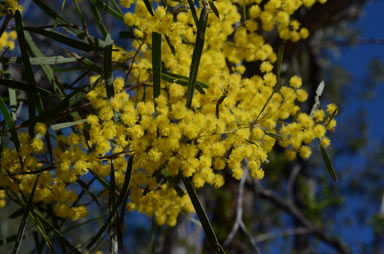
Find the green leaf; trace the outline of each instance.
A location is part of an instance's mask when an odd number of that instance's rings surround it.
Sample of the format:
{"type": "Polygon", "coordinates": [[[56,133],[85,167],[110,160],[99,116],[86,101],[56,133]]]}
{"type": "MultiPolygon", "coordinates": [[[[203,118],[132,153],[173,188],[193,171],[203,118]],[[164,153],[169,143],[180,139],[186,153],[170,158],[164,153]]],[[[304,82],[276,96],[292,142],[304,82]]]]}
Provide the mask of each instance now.
{"type": "Polygon", "coordinates": [[[33,216],[40,221],[41,224],[43,224],[51,230],[52,230],[55,236],[60,239],[71,252],[77,254],[82,254],[82,252],[80,251],[66,239],[62,233],[45,219],[43,216],[38,213],[34,211],[32,211],[33,216]]]}
{"type": "Polygon", "coordinates": [[[17,237],[16,233],[15,235],[11,235],[11,236],[5,238],[5,240],[1,239],[0,240],[0,246],[3,245],[16,241],[17,237]]]}
{"type": "Polygon", "coordinates": [[[89,242],[86,247],[87,249],[91,249],[94,245],[100,238],[110,224],[112,220],[115,215],[118,208],[122,203],[125,210],[125,203],[127,199],[128,195],[128,191],[132,173],[133,160],[134,156],[130,156],[129,159],[125,178],[122,190],[117,201],[114,205],[112,209],[111,209],[106,221],[98,231],[89,241],[89,242]]]}
{"type": "MultiPolygon", "coordinates": [[[[9,130],[16,149],[19,154],[20,152],[20,144],[17,133],[15,127],[14,122],[8,110],[8,108],[7,106],[1,97],[0,98],[0,109],[2,113],[4,119],[7,125],[9,130]]],[[[21,165],[23,164],[20,155],[19,156],[19,157],[21,165]]]]}
{"type": "Polygon", "coordinates": [[[165,38],[168,45],[173,55],[177,54],[176,53],[174,46],[171,44],[170,38],[166,35],[165,34],[165,38]]]}
{"type": "MultiPolygon", "coordinates": [[[[47,111],[45,115],[46,119],[49,119],[50,122],[53,122],[64,117],[66,115],[58,115],[57,112],[61,112],[66,111],[68,115],[71,111],[71,108],[77,103],[85,97],[85,95],[97,85],[101,82],[101,78],[99,78],[96,82],[90,85],[85,86],[77,88],[76,90],[69,95],[47,111]]],[[[39,116],[40,117],[34,117],[25,121],[21,123],[21,126],[24,127],[30,125],[31,122],[40,121],[44,120],[43,117],[39,116]]]]}
{"type": "Polygon", "coordinates": [[[62,231],[64,233],[66,233],[72,230],[77,229],[92,222],[102,219],[103,219],[104,216],[99,216],[94,218],[93,218],[80,223],[78,222],[75,224],[69,227],[62,231]]]}
{"type": "Polygon", "coordinates": [[[197,194],[189,178],[184,177],[182,174],[180,174],[186,188],[188,194],[191,200],[197,214],[202,225],[204,231],[207,237],[209,243],[216,253],[225,253],[224,249],[222,247],[219,243],[217,239],[216,235],[211,225],[204,209],[201,204],[197,194]]]}
{"type": "Polygon", "coordinates": [[[144,3],[147,9],[152,16],[154,16],[152,5],[150,1],[148,0],[144,0],[144,3]]]}
{"type": "Polygon", "coordinates": [[[17,103],[17,97],[15,89],[11,88],[8,88],[9,98],[9,99],[11,110],[12,117],[14,121],[16,121],[16,117],[17,103]]]}
{"type": "MultiPolygon", "coordinates": [[[[167,73],[162,72],[164,73],[161,73],[161,79],[167,82],[171,83],[175,83],[179,84],[183,86],[188,86],[189,82],[187,77],[179,75],[176,75],[184,78],[173,76],[177,74],[173,74],[171,73],[165,72],[167,73]]],[[[201,94],[205,94],[203,87],[207,87],[207,85],[201,82],[197,81],[196,82],[196,88],[201,94]]]]}
{"type": "Polygon", "coordinates": [[[36,251],[36,253],[42,253],[43,251],[44,242],[42,241],[40,241],[39,235],[37,231],[32,231],[33,240],[34,240],[35,247],[34,251],[36,251]]]}
{"type": "MultiPolygon", "coordinates": [[[[168,72],[163,72],[163,74],[170,76],[175,79],[186,80],[184,81],[189,81],[189,78],[185,76],[181,75],[168,72]]],[[[207,87],[209,86],[204,83],[197,80],[196,81],[196,85],[199,86],[204,89],[209,88],[207,87]]]]}
{"type": "Polygon", "coordinates": [[[55,31],[32,27],[24,27],[25,30],[41,35],[56,41],[64,44],[73,48],[75,48],[86,52],[95,51],[103,51],[106,49],[105,48],[97,46],[89,45],[91,44],[82,41],[76,40],[65,35],[55,31]]]}
{"type": "Polygon", "coordinates": [[[191,217],[187,219],[192,222],[198,226],[202,228],[202,225],[200,221],[195,219],[196,218],[191,217]]]}
{"type": "MultiPolygon", "coordinates": [[[[65,57],[58,55],[59,56],[41,57],[30,57],[30,61],[31,65],[51,65],[64,64],[73,62],[77,62],[77,59],[73,57],[65,57]]],[[[1,57],[0,60],[1,63],[16,63],[21,64],[22,62],[22,58],[14,57],[1,57]]]]}
{"type": "Polygon", "coordinates": [[[113,79],[112,64],[112,53],[113,41],[109,33],[106,38],[106,50],[104,53],[104,78],[106,86],[107,94],[108,98],[112,98],[114,95],[113,79]]]}
{"type": "Polygon", "coordinates": [[[332,113],[327,122],[325,126],[325,127],[329,127],[328,126],[330,123],[334,118],[338,112],[338,111],[337,107],[332,113]]]}
{"type": "MultiPolygon", "coordinates": [[[[111,208],[115,203],[116,188],[115,173],[113,161],[111,161],[110,181],[109,201],[110,202],[109,207],[111,208]]],[[[113,209],[110,209],[110,213],[112,210],[113,209]]]]}
{"type": "Polygon", "coordinates": [[[157,224],[155,218],[155,216],[152,216],[152,222],[151,243],[151,253],[153,254],[157,253],[155,252],[156,248],[156,240],[157,228],[157,224]]]}
{"type": "Polygon", "coordinates": [[[188,2],[193,18],[195,22],[195,24],[198,28],[199,21],[196,10],[194,4],[193,0],[188,0],[188,2]]]}
{"type": "Polygon", "coordinates": [[[40,175],[39,173],[36,177],[36,179],[32,188],[30,196],[25,208],[24,209],[24,214],[19,226],[17,237],[16,241],[14,245],[13,252],[11,253],[16,254],[18,251],[20,246],[24,235],[25,229],[26,221],[31,209],[33,199],[37,185],[38,180],[39,180],[40,175]]]}
{"type": "MultiPolygon", "coordinates": [[[[28,51],[28,46],[24,32],[24,29],[21,15],[19,11],[15,11],[15,18],[16,28],[22,59],[23,65],[25,72],[27,83],[32,86],[36,90],[33,92],[27,92],[28,103],[29,119],[30,120],[29,125],[29,132],[30,136],[33,136],[33,128],[35,123],[33,120],[35,117],[35,106],[37,109],[40,117],[42,117],[43,121],[48,125],[44,109],[40,95],[34,77],[34,73],[31,66],[28,51]]],[[[51,161],[52,162],[53,157],[51,144],[49,135],[47,132],[46,136],[46,140],[51,161]]]]}
{"type": "MultiPolygon", "coordinates": [[[[62,98],[65,97],[64,88],[63,90],[62,86],[58,80],[52,68],[48,65],[44,64],[40,64],[40,67],[51,85],[53,86],[53,90],[62,98]]],[[[24,31],[25,39],[29,47],[31,54],[36,57],[40,58],[44,58],[44,56],[34,42],[29,32],[24,31]]]]}
{"type": "Polygon", "coordinates": [[[127,203],[128,197],[129,188],[132,175],[132,171],[134,155],[132,154],[133,155],[129,155],[129,157],[126,172],[124,181],[123,186],[120,193],[119,200],[121,199],[120,216],[120,227],[123,232],[124,220],[126,208],[125,204],[127,203]]]}
{"type": "Polygon", "coordinates": [[[155,107],[156,107],[156,103],[155,99],[160,95],[161,83],[161,63],[162,65],[161,58],[161,34],[154,32],[152,32],[152,62],[153,82],[153,91],[155,107]]]}
{"type": "Polygon", "coordinates": [[[40,8],[41,9],[49,16],[55,20],[64,20],[64,18],[63,18],[59,15],[52,9],[47,5],[46,4],[44,0],[33,0],[40,8]]]}
{"type": "Polygon", "coordinates": [[[86,21],[85,21],[83,13],[78,3],[78,1],[74,1],[74,2],[76,6],[76,10],[77,10],[81,20],[83,27],[84,31],[87,31],[87,28],[86,21]]]}
{"type": "Polygon", "coordinates": [[[10,219],[14,219],[19,217],[23,215],[24,209],[22,208],[18,209],[14,212],[12,213],[7,217],[10,219]]]}
{"type": "Polygon", "coordinates": [[[47,90],[43,88],[38,87],[34,87],[22,82],[17,81],[13,80],[4,79],[0,79],[0,85],[3,85],[9,88],[17,89],[20,90],[32,93],[35,92],[39,91],[42,95],[47,96],[51,95],[50,91],[47,90]]]}
{"type": "Polygon", "coordinates": [[[53,245],[46,231],[39,218],[34,215],[33,210],[29,213],[30,220],[31,219],[33,221],[36,227],[44,239],[48,246],[52,251],[54,250],[53,245]]]}
{"type": "MultiPolygon", "coordinates": [[[[28,102],[29,120],[30,120],[29,131],[30,136],[33,136],[33,129],[35,122],[31,119],[34,119],[35,115],[35,105],[37,109],[40,117],[42,117],[43,121],[48,125],[48,123],[45,112],[40,95],[34,77],[34,73],[31,66],[29,58],[28,49],[28,44],[25,37],[23,24],[21,15],[19,11],[15,11],[15,19],[17,35],[18,35],[19,45],[21,53],[23,65],[25,72],[28,85],[29,84],[36,89],[36,92],[31,92],[27,93],[28,98],[28,102]]],[[[46,140],[51,161],[51,163],[53,159],[52,148],[49,135],[47,132],[46,136],[46,140]]]]}
{"type": "MultiPolygon", "coordinates": [[[[67,67],[57,68],[53,68],[53,71],[56,72],[69,72],[76,71],[87,70],[90,68],[87,66],[73,66],[71,67],[67,67]]],[[[99,73],[101,73],[101,71],[96,72],[99,73]]]]}
{"type": "Polygon", "coordinates": [[[80,39],[86,41],[88,44],[88,39],[92,40],[94,45],[101,47],[104,47],[104,41],[93,37],[93,36],[83,33],[85,32],[81,30],[78,28],[71,27],[72,23],[65,19],[57,13],[44,2],[46,1],[40,0],[33,0],[39,7],[39,8],[49,16],[57,23],[66,24],[70,26],[64,26],[63,29],[80,39]]]}
{"type": "Polygon", "coordinates": [[[133,34],[135,33],[131,30],[129,31],[120,31],[119,33],[119,37],[122,38],[127,38],[134,39],[137,37],[133,34]]]}
{"type": "MultiPolygon", "coordinates": [[[[102,80],[100,77],[95,83],[82,87],[81,87],[77,89],[67,97],[68,101],[64,100],[61,104],[62,104],[61,106],[67,107],[71,107],[73,106],[85,97],[87,93],[96,87],[102,80]]],[[[52,113],[56,111],[52,109],[52,113]]]]}
{"type": "Polygon", "coordinates": [[[122,15],[123,15],[123,13],[120,8],[118,4],[117,4],[115,0],[111,0],[112,3],[114,7],[117,11],[118,12],[122,15]]]}
{"type": "MultiPolygon", "coordinates": [[[[94,71],[101,76],[103,76],[104,70],[97,66],[93,61],[88,58],[77,56],[78,59],[77,59],[79,63],[83,64],[86,69],[92,68],[93,70],[94,71]]],[[[105,43],[102,44],[105,45],[105,43]]]]}
{"type": "Polygon", "coordinates": [[[213,1],[211,0],[212,1],[208,1],[209,5],[214,13],[217,17],[218,18],[220,19],[219,12],[215,5],[213,1]]]}
{"type": "Polygon", "coordinates": [[[104,37],[105,38],[107,37],[108,31],[103,22],[99,12],[96,6],[95,1],[89,0],[88,1],[91,8],[91,10],[93,14],[95,21],[104,37]]]}
{"type": "Polygon", "coordinates": [[[247,18],[246,19],[247,8],[246,4],[246,0],[243,0],[242,3],[242,13],[243,11],[242,16],[243,22],[245,22],[247,18]]]}
{"type": "MultiPolygon", "coordinates": [[[[100,204],[97,197],[93,192],[89,190],[89,186],[93,183],[93,181],[97,179],[94,177],[88,184],[83,181],[79,178],[78,178],[77,182],[82,188],[83,189],[82,192],[87,193],[92,199],[95,203],[97,205],[100,207],[100,204]]],[[[80,200],[80,196],[79,194],[78,200],[80,200]]]]}
{"type": "Polygon", "coordinates": [[[115,173],[113,161],[112,159],[110,162],[111,163],[110,178],[110,187],[108,205],[108,214],[113,217],[111,217],[111,221],[109,222],[110,226],[108,232],[108,236],[110,243],[111,248],[110,249],[112,250],[111,253],[115,253],[114,248],[114,244],[116,240],[116,223],[117,209],[114,209],[114,206],[118,204],[114,202],[116,197],[115,194],[116,188],[115,173]]]}
{"type": "Polygon", "coordinates": [[[70,127],[77,125],[81,123],[87,122],[86,118],[81,120],[76,121],[61,123],[55,124],[51,126],[51,130],[52,129],[55,131],[65,128],[70,127]]]}
{"type": "Polygon", "coordinates": [[[320,143],[320,147],[325,164],[329,173],[334,180],[335,181],[337,182],[337,176],[331,160],[330,159],[327,151],[325,147],[320,143]]]}
{"type": "Polygon", "coordinates": [[[276,87],[278,87],[280,86],[281,68],[283,62],[283,58],[284,54],[285,43],[284,42],[280,44],[278,52],[277,67],[276,71],[277,81],[276,87]]]}
{"type": "MultiPolygon", "coordinates": [[[[16,114],[18,103],[17,95],[15,89],[8,87],[9,101],[11,110],[11,114],[14,121],[16,121],[16,114]]],[[[6,79],[10,79],[11,77],[11,76],[8,63],[3,63],[2,66],[3,75],[6,79]]]]}
{"type": "MultiPolygon", "coordinates": [[[[36,212],[34,210],[32,206],[28,214],[30,218],[33,222],[46,241],[47,244],[50,249],[54,252],[54,250],[52,246],[52,244],[44,228],[39,219],[35,216],[36,212]]],[[[24,207],[22,208],[23,210],[26,205],[27,201],[25,196],[21,190],[19,190],[19,192],[22,198],[19,197],[19,196],[12,192],[7,193],[11,195],[12,195],[13,199],[19,206],[24,207]]]]}
{"type": "Polygon", "coordinates": [[[92,171],[90,169],[90,171],[92,174],[96,179],[106,190],[110,190],[110,186],[108,182],[103,178],[97,175],[92,171]]]}
{"type": "Polygon", "coordinates": [[[186,104],[187,108],[191,108],[194,90],[195,88],[198,70],[201,57],[204,46],[205,36],[205,31],[207,26],[208,18],[208,9],[206,4],[205,4],[201,12],[201,13],[197,29],[196,39],[195,46],[193,52],[191,65],[190,69],[189,80],[187,95],[187,102],[186,104]]]}
{"type": "MultiPolygon", "coordinates": [[[[24,29],[23,27],[21,15],[19,11],[15,11],[15,19],[17,35],[22,58],[23,66],[25,71],[26,79],[28,84],[34,87],[36,87],[35,79],[34,78],[32,68],[29,60],[29,56],[28,52],[27,45],[24,34],[24,29]]],[[[33,119],[35,116],[35,98],[36,94],[29,92],[27,95],[28,101],[28,105],[29,119],[33,119]]],[[[30,123],[29,130],[30,134],[33,134],[33,127],[34,123],[32,120],[30,123]]]]}
{"type": "Polygon", "coordinates": [[[282,139],[284,138],[280,135],[275,133],[265,131],[265,134],[275,139],[282,139]]]}
{"type": "Polygon", "coordinates": [[[109,6],[104,2],[100,0],[90,0],[90,2],[95,3],[98,7],[111,15],[116,18],[122,21],[123,21],[123,16],[120,9],[120,11],[117,11],[115,10],[109,6]]]}

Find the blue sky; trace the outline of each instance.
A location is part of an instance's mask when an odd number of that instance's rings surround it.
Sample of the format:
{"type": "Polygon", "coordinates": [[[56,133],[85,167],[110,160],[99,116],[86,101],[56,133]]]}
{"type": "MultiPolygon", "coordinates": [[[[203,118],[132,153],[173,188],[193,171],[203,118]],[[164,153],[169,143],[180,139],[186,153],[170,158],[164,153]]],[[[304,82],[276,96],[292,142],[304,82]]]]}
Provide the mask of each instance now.
{"type": "MultiPolygon", "coordinates": [[[[358,113],[360,109],[367,110],[368,132],[369,143],[365,151],[360,151],[356,156],[344,156],[335,160],[336,170],[350,166],[354,170],[349,173],[349,175],[370,169],[358,166],[363,166],[367,160],[364,156],[374,147],[384,140],[384,86],[383,82],[376,86],[373,99],[368,101],[363,101],[358,97],[348,98],[339,117],[339,123],[352,128],[357,125],[358,121],[362,120],[358,113]],[[342,122],[351,116],[356,122],[342,122]]],[[[335,234],[340,236],[347,243],[354,253],[359,253],[359,246],[363,243],[370,244],[373,236],[371,228],[367,225],[367,221],[359,221],[356,215],[361,207],[365,207],[365,211],[372,214],[378,212],[378,208],[380,204],[370,204],[367,195],[362,193],[359,195],[348,195],[344,206],[335,217],[335,234]],[[345,218],[352,216],[353,220],[346,224],[345,218]]],[[[339,58],[334,59],[334,63],[342,66],[352,75],[353,79],[352,89],[358,91],[360,87],[366,85],[363,81],[364,76],[367,75],[368,65],[372,58],[378,58],[384,63],[384,44],[358,44],[352,47],[343,47],[339,58]]],[[[363,14],[360,18],[353,26],[359,29],[362,32],[360,38],[369,39],[384,39],[384,24],[383,20],[384,1],[380,0],[368,2],[365,8],[363,14]]],[[[340,184],[346,183],[347,179],[341,179],[340,184]]],[[[366,214],[366,218],[371,215],[366,214]]],[[[335,135],[337,137],[337,129],[335,135]]]]}
{"type": "MultiPolygon", "coordinates": [[[[374,57],[379,57],[384,63],[384,44],[380,45],[366,44],[358,44],[352,47],[345,47],[341,49],[341,56],[335,62],[346,68],[352,75],[354,79],[354,86],[364,86],[362,79],[366,73],[369,61],[374,57]]],[[[368,103],[362,103],[359,101],[349,101],[348,107],[350,107],[350,110],[346,110],[347,115],[355,114],[360,107],[362,107],[368,111],[369,130],[369,136],[375,139],[384,138],[384,133],[383,129],[384,121],[384,84],[382,83],[377,86],[374,99],[368,103]]],[[[384,39],[384,22],[383,17],[384,1],[376,0],[368,3],[362,16],[355,25],[358,29],[362,31],[361,38],[370,39],[384,39]]],[[[360,118],[356,115],[356,121],[360,118]]]]}

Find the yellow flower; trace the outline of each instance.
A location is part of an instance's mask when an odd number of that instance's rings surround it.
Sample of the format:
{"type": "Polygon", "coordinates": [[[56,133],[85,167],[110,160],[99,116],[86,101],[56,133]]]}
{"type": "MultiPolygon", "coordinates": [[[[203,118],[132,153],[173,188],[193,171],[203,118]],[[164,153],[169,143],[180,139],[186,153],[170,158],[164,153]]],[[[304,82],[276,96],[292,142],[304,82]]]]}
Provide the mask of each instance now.
{"type": "Polygon", "coordinates": [[[32,141],[31,145],[34,151],[34,152],[39,154],[45,152],[45,146],[43,141],[39,138],[34,138],[32,141]]]}
{"type": "Polygon", "coordinates": [[[299,77],[295,75],[296,76],[292,76],[289,82],[290,83],[290,87],[291,86],[294,88],[300,88],[302,84],[302,79],[299,77]]]}
{"type": "Polygon", "coordinates": [[[338,111],[338,107],[334,104],[328,104],[327,106],[327,110],[328,114],[333,115],[331,114],[335,114],[336,115],[338,111]]]}
{"type": "Polygon", "coordinates": [[[302,146],[299,151],[299,155],[303,158],[306,159],[310,157],[311,153],[311,149],[307,146],[302,146]]]}
{"type": "Polygon", "coordinates": [[[308,99],[308,95],[306,91],[302,89],[297,89],[296,92],[297,96],[297,100],[300,102],[304,102],[308,99]]]}
{"type": "Polygon", "coordinates": [[[286,153],[287,158],[290,160],[294,160],[296,157],[296,152],[293,150],[286,150],[285,155],[286,153]]]}
{"type": "Polygon", "coordinates": [[[324,137],[320,140],[321,144],[325,147],[328,147],[330,144],[330,139],[328,137],[324,137]]]}
{"type": "Polygon", "coordinates": [[[37,123],[36,124],[34,128],[34,132],[37,134],[40,134],[41,136],[45,136],[45,135],[47,132],[47,126],[43,123],[39,123],[41,122],[37,123]]]}
{"type": "Polygon", "coordinates": [[[2,208],[6,206],[6,200],[4,199],[0,199],[0,208],[2,208]]]}
{"type": "MultiPolygon", "coordinates": [[[[263,165],[277,141],[276,135],[283,136],[277,140],[281,146],[287,148],[287,157],[292,160],[298,155],[307,159],[311,153],[310,144],[316,138],[325,146],[331,144],[326,132],[336,127],[336,121],[329,118],[337,108],[333,103],[327,106],[327,115],[322,109],[316,110],[312,117],[302,112],[297,102],[307,101],[308,95],[302,87],[302,79],[297,76],[290,77],[289,86],[283,85],[274,91],[278,78],[272,71],[278,55],[265,39],[265,32],[274,30],[282,39],[295,41],[309,37],[309,32],[296,20],[291,20],[294,14],[302,5],[311,6],[316,0],[289,1],[273,0],[263,1],[259,0],[247,1],[249,16],[245,22],[241,21],[238,1],[220,1],[216,3],[221,19],[209,18],[204,46],[191,108],[186,107],[187,86],[192,56],[197,32],[192,15],[185,12],[170,13],[163,6],[157,6],[152,17],[142,0],[135,2],[135,9],[124,14],[124,23],[133,29],[132,49],[127,51],[115,45],[112,54],[113,62],[120,65],[127,64],[129,68],[122,68],[118,71],[130,70],[125,79],[118,77],[113,82],[115,95],[111,98],[107,97],[106,86],[103,76],[92,76],[89,81],[92,86],[97,85],[85,97],[91,103],[90,114],[86,116],[87,122],[65,136],[59,135],[55,139],[54,159],[56,168],[41,176],[34,201],[52,205],[56,214],[61,217],[77,220],[87,215],[87,208],[83,206],[72,206],[79,196],[70,187],[90,170],[99,177],[105,179],[111,172],[111,159],[114,164],[116,182],[120,190],[127,168],[127,157],[134,155],[128,208],[155,217],[158,224],[175,225],[180,212],[194,212],[193,206],[187,193],[177,193],[167,179],[180,174],[191,179],[197,189],[207,184],[218,189],[224,184],[224,174],[220,170],[230,171],[235,179],[241,179],[246,161],[251,176],[258,181],[264,177],[263,165]],[[162,65],[168,72],[182,76],[174,83],[161,80],[160,95],[154,101],[152,62],[152,32],[157,32],[173,46],[175,53],[168,46],[162,47],[162,65]],[[245,61],[254,62],[260,66],[260,74],[245,78],[245,61]],[[135,59],[128,60],[128,56],[135,55],[135,59]],[[129,86],[129,92],[123,88],[129,86]]],[[[47,132],[47,127],[39,122],[35,127],[36,136],[31,137],[26,133],[19,133],[20,153],[13,149],[2,149],[1,165],[13,173],[26,172],[52,166],[44,161],[40,162],[40,154],[46,150],[42,138],[47,132]],[[23,168],[19,160],[19,153],[23,160],[23,168]]],[[[7,176],[1,177],[0,188],[11,186],[29,195],[35,178],[28,175],[19,175],[20,185],[7,176]]],[[[16,34],[12,32],[0,38],[0,47],[11,47],[16,34]]],[[[185,1],[171,1],[170,6],[180,5],[180,10],[189,8],[185,1]]],[[[123,7],[130,8],[133,0],[119,0],[123,7]]],[[[17,2],[9,0],[6,2],[17,6],[17,2]]]]}
{"type": "Polygon", "coordinates": [[[120,4],[124,7],[126,8],[130,8],[130,6],[132,3],[132,1],[130,0],[120,0],[120,4]]]}
{"type": "Polygon", "coordinates": [[[260,71],[263,72],[271,72],[273,68],[273,66],[270,62],[266,61],[264,61],[260,66],[260,71]]]}
{"type": "Polygon", "coordinates": [[[240,180],[242,178],[243,174],[243,169],[239,167],[235,168],[233,168],[232,171],[232,175],[235,179],[240,180]]]}

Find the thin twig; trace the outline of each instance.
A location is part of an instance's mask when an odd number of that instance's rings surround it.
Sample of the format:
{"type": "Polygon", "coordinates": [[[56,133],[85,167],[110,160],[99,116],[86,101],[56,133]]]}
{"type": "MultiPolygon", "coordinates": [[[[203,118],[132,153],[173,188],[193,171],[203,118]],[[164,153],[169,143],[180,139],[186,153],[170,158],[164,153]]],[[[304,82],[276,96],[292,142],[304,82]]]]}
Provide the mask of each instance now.
{"type": "Polygon", "coordinates": [[[1,27],[0,28],[0,38],[6,29],[8,24],[12,17],[12,15],[8,14],[7,14],[3,23],[1,27]]]}
{"type": "Polygon", "coordinates": [[[252,237],[245,225],[242,219],[241,218],[240,225],[240,226],[243,232],[248,238],[256,254],[262,254],[261,250],[258,247],[256,242],[252,237]]]}
{"type": "Polygon", "coordinates": [[[337,250],[341,253],[350,253],[350,250],[337,238],[333,236],[324,228],[319,227],[311,221],[305,217],[301,211],[296,207],[294,203],[285,200],[281,198],[272,191],[263,188],[259,182],[254,181],[253,186],[253,192],[261,198],[269,201],[275,205],[293,216],[297,220],[305,227],[309,230],[313,232],[314,236],[315,236],[331,246],[337,250]]]}
{"type": "Polygon", "coordinates": [[[125,79],[125,83],[127,83],[128,77],[132,70],[135,60],[138,55],[141,48],[145,43],[145,38],[143,38],[143,40],[141,44],[139,46],[137,50],[136,50],[134,55],[131,61],[128,71],[126,72],[125,79]]]}
{"type": "Polygon", "coordinates": [[[255,242],[260,243],[258,242],[263,242],[268,241],[287,236],[298,235],[302,235],[311,233],[313,232],[309,229],[304,227],[298,227],[300,228],[289,229],[276,232],[261,234],[253,238],[255,242]]]}
{"type": "Polygon", "coordinates": [[[290,202],[293,202],[293,190],[294,184],[300,171],[301,171],[302,167],[297,163],[293,168],[291,173],[289,179],[287,186],[287,197],[290,202]]]}
{"type": "Polygon", "coordinates": [[[247,169],[243,169],[244,172],[239,184],[238,189],[237,205],[236,214],[236,218],[231,230],[228,236],[223,245],[225,247],[227,247],[233,240],[239,228],[242,221],[243,205],[243,197],[245,181],[248,174],[247,173],[247,169]]]}

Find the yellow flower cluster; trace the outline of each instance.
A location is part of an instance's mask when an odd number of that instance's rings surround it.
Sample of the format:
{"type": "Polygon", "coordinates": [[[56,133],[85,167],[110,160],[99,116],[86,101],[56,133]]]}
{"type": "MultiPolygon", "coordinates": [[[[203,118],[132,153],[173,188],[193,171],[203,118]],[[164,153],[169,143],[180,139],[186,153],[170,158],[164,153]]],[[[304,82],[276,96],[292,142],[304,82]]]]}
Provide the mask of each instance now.
{"type": "MultiPolygon", "coordinates": [[[[301,5],[311,6],[316,0],[273,0],[267,1],[247,0],[248,18],[242,24],[238,8],[242,1],[221,0],[215,2],[221,18],[210,14],[204,47],[197,79],[208,86],[203,92],[195,92],[191,108],[186,107],[187,88],[176,83],[161,81],[161,92],[154,102],[152,84],[152,32],[159,32],[169,42],[163,44],[161,54],[164,71],[188,77],[196,34],[196,26],[190,12],[182,11],[189,7],[185,1],[170,1],[170,6],[178,6],[173,13],[162,6],[158,6],[151,17],[142,0],[135,2],[135,11],[126,13],[123,22],[135,29],[133,47],[141,52],[126,52],[122,49],[113,53],[113,61],[125,62],[130,55],[137,55],[128,74],[129,89],[134,91],[127,93],[125,80],[118,78],[113,81],[114,96],[108,99],[105,84],[97,77],[91,77],[91,83],[98,82],[95,89],[86,94],[94,112],[86,117],[87,122],[76,126],[78,130],[67,136],[57,135],[53,170],[42,171],[44,166],[49,167],[49,163],[38,161],[38,155],[47,151],[42,139],[48,130],[43,124],[36,124],[34,138],[25,133],[20,134],[22,166],[17,151],[3,149],[1,163],[0,186],[30,193],[38,174],[20,174],[27,172],[41,171],[34,200],[36,202],[54,203],[54,210],[57,215],[75,220],[86,215],[86,206],[72,206],[78,196],[69,187],[82,176],[91,173],[105,179],[110,175],[113,166],[118,190],[122,187],[127,169],[127,157],[134,156],[128,209],[135,209],[150,216],[155,215],[158,224],[175,225],[180,211],[192,212],[193,208],[190,199],[179,186],[180,176],[191,177],[195,188],[208,184],[219,189],[224,183],[224,171],[230,172],[236,180],[242,177],[245,162],[253,178],[261,179],[265,176],[262,167],[277,140],[281,146],[288,148],[287,156],[293,159],[297,154],[306,159],[312,154],[308,145],[317,138],[326,146],[331,142],[325,135],[327,130],[332,130],[337,123],[329,117],[337,110],[335,104],[328,105],[327,111],[318,110],[311,116],[301,112],[297,102],[305,102],[308,96],[305,90],[301,89],[301,77],[293,76],[287,85],[277,86],[277,78],[273,71],[277,56],[272,47],[265,42],[258,27],[265,31],[269,31],[276,27],[282,39],[295,41],[308,36],[308,31],[290,17],[301,5]],[[245,69],[242,61],[259,61],[261,74],[246,78],[242,76],[245,69]]],[[[121,0],[121,4],[125,7],[131,6],[131,1],[121,0]]]]}
{"type": "MultiPolygon", "coordinates": [[[[32,139],[28,133],[19,133],[20,149],[19,155],[16,150],[7,149],[3,149],[1,156],[1,163],[0,186],[4,188],[9,189],[18,194],[19,190],[29,196],[39,173],[37,185],[34,196],[33,202],[42,202],[46,204],[54,203],[54,210],[59,216],[76,220],[87,215],[86,207],[82,206],[70,206],[77,200],[77,196],[76,192],[67,188],[67,184],[72,178],[68,179],[64,177],[58,166],[55,174],[49,167],[49,163],[45,162],[39,161],[40,155],[46,152],[46,148],[44,143],[43,138],[47,131],[47,127],[41,123],[35,125],[35,135],[32,139]],[[20,158],[23,163],[20,163],[20,158]]],[[[63,165],[58,163],[62,161],[60,157],[56,156],[56,164],[63,165]]],[[[73,151],[66,151],[65,154],[78,155],[73,151]]],[[[61,135],[57,140],[58,144],[61,144],[61,135]]],[[[59,155],[57,151],[54,152],[59,155]]]]}
{"type": "Polygon", "coordinates": [[[0,51],[1,51],[5,48],[9,48],[9,50],[13,50],[15,47],[15,43],[14,41],[17,37],[17,35],[15,31],[12,31],[8,33],[6,32],[3,33],[0,39],[0,51]]]}
{"type": "Polygon", "coordinates": [[[112,61],[115,62],[120,62],[125,63],[128,59],[129,56],[127,52],[122,48],[115,45],[113,45],[113,49],[116,50],[112,52],[112,61]]]}
{"type": "Polygon", "coordinates": [[[6,195],[5,190],[0,190],[0,208],[4,207],[6,205],[6,201],[5,199],[6,195]]]}
{"type": "MultiPolygon", "coordinates": [[[[12,14],[17,10],[19,10],[21,13],[23,10],[23,6],[18,4],[18,0],[5,0],[4,2],[5,6],[2,6],[0,12],[0,16],[4,15],[5,14],[12,14]]],[[[3,5],[3,2],[2,3],[3,5]]]]}

